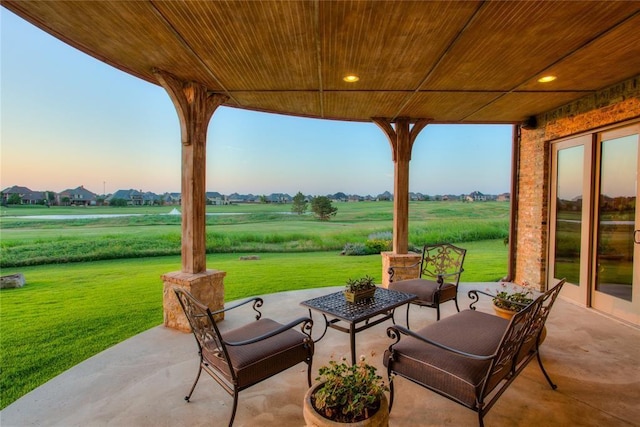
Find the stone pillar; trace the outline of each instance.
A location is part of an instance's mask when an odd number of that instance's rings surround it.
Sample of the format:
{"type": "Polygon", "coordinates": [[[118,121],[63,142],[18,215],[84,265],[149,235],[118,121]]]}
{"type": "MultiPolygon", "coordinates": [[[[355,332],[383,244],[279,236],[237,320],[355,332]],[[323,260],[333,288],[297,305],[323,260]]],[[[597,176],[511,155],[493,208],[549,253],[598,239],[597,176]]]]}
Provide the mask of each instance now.
{"type": "MultiPolygon", "coordinates": [[[[185,331],[191,331],[188,322],[172,289],[175,285],[184,288],[213,311],[224,308],[224,290],[223,279],[226,273],[221,271],[206,269],[206,237],[205,233],[206,215],[206,141],[209,122],[215,110],[227,100],[229,96],[209,92],[205,85],[195,82],[185,82],[172,75],[161,70],[154,70],[154,75],[170,97],[176,109],[180,123],[182,150],[182,171],[181,182],[182,214],[181,251],[182,271],[169,273],[162,276],[164,283],[163,299],[164,319],[165,326],[185,331]]],[[[218,321],[225,317],[220,315],[218,321]]]]}
{"type": "MultiPolygon", "coordinates": [[[[224,287],[223,282],[226,272],[215,270],[208,270],[198,274],[193,274],[181,272],[175,272],[167,273],[161,276],[163,280],[163,320],[164,326],[190,333],[191,329],[187,319],[173,290],[173,287],[180,287],[185,289],[190,292],[193,296],[204,303],[213,311],[224,307],[224,287]]],[[[224,319],[224,313],[215,316],[216,321],[220,321],[224,319]]]]}
{"type": "Polygon", "coordinates": [[[393,252],[381,252],[382,260],[382,281],[381,286],[388,289],[389,283],[389,272],[388,274],[389,267],[397,267],[399,266],[404,267],[416,264],[415,268],[405,268],[395,271],[394,280],[395,281],[419,277],[421,254],[413,253],[401,254],[397,254],[393,252]]]}

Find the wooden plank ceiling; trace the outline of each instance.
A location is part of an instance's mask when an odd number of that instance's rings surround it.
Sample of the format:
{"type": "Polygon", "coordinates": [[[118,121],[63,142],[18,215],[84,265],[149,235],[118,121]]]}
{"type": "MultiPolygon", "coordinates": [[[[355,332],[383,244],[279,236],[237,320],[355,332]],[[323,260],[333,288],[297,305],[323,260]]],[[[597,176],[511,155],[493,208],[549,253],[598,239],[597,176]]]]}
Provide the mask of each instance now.
{"type": "Polygon", "coordinates": [[[201,82],[212,91],[229,95],[228,106],[296,115],[367,122],[373,117],[429,118],[438,123],[516,123],[640,74],[640,1],[524,1],[520,2],[482,1],[189,1],[25,1],[3,0],[2,5],[55,37],[115,67],[155,84],[154,69],[161,69],[185,81],[201,82]],[[547,73],[558,76],[554,82],[543,84],[536,80],[547,73]],[[361,78],[356,83],[343,82],[343,76],[353,73],[361,78]]]}

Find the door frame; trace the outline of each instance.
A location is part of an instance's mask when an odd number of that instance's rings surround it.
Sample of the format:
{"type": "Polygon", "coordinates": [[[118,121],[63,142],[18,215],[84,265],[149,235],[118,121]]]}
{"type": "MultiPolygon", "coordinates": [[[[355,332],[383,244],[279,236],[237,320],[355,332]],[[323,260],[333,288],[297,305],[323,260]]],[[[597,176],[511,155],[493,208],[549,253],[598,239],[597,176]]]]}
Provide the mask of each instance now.
{"type": "MultiPolygon", "coordinates": [[[[597,217],[600,201],[600,188],[601,182],[599,178],[594,181],[593,193],[597,195],[594,199],[593,215],[592,256],[591,262],[592,268],[592,278],[589,291],[591,302],[590,306],[597,310],[632,323],[640,324],[640,245],[635,243],[633,247],[632,284],[632,300],[628,301],[596,290],[597,280],[597,259],[598,229],[599,225],[597,217]]],[[[597,133],[596,154],[595,163],[598,174],[601,169],[602,144],[607,141],[628,136],[636,135],[637,152],[636,169],[636,203],[639,198],[640,190],[638,182],[640,167],[640,123],[630,125],[597,133]]],[[[636,205],[634,220],[634,230],[640,229],[640,207],[636,205]]]]}
{"type": "Polygon", "coordinates": [[[584,146],[583,155],[583,163],[582,178],[583,186],[582,195],[583,201],[581,213],[581,231],[580,254],[579,283],[567,281],[561,292],[561,295],[582,305],[590,306],[589,294],[589,285],[591,281],[591,272],[589,265],[591,246],[591,229],[592,195],[589,191],[585,191],[591,184],[593,180],[592,164],[594,139],[592,133],[560,140],[551,144],[551,167],[549,216],[548,263],[548,283],[554,283],[564,277],[555,277],[554,272],[556,244],[557,199],[558,152],[562,150],[580,146],[584,146]]]}
{"type": "MultiPolygon", "coordinates": [[[[640,244],[634,244],[633,291],[634,299],[630,302],[595,291],[596,280],[597,216],[599,202],[600,178],[600,148],[603,141],[638,133],[638,164],[636,172],[636,202],[640,197],[640,145],[640,121],[636,120],[602,128],[556,140],[550,141],[549,148],[550,163],[549,172],[549,193],[547,237],[547,262],[546,275],[547,283],[554,283],[562,277],[555,277],[556,224],[557,220],[557,202],[558,152],[571,147],[584,146],[582,180],[583,189],[582,193],[583,201],[581,213],[579,284],[567,282],[562,291],[561,296],[585,307],[590,307],[624,321],[640,325],[640,244]],[[606,301],[607,297],[620,301],[606,301]]],[[[640,206],[636,206],[634,230],[640,229],[640,206]]]]}

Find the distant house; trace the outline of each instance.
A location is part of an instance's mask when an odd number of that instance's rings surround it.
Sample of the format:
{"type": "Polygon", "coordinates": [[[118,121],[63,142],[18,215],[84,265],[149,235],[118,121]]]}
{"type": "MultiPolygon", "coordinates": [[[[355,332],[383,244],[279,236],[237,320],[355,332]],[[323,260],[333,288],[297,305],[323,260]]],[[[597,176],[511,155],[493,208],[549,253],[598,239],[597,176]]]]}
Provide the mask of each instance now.
{"type": "Polygon", "coordinates": [[[499,195],[498,195],[496,199],[497,201],[502,202],[509,202],[510,200],[510,193],[503,193],[499,195]]]}
{"type": "Polygon", "coordinates": [[[164,200],[161,196],[155,193],[151,192],[144,192],[142,195],[143,201],[143,205],[159,205],[163,204],[164,200]]]}
{"type": "Polygon", "coordinates": [[[465,200],[471,202],[480,201],[485,201],[487,200],[487,196],[478,191],[475,191],[466,196],[465,200]]]}
{"type": "Polygon", "coordinates": [[[290,195],[283,193],[272,193],[271,195],[267,196],[267,199],[268,203],[275,203],[273,204],[279,203],[283,204],[290,203],[292,202],[292,198],[290,195]]]}
{"type": "Polygon", "coordinates": [[[389,191],[385,191],[384,193],[379,194],[376,198],[377,201],[391,201],[393,200],[393,196],[389,191]]]}
{"type": "Polygon", "coordinates": [[[44,205],[49,203],[50,198],[50,194],[53,195],[53,192],[45,191],[34,191],[26,187],[18,186],[13,186],[7,188],[2,191],[2,204],[4,205],[8,204],[10,200],[18,201],[18,204],[25,205],[44,205]]]}
{"type": "Polygon", "coordinates": [[[30,193],[25,194],[22,198],[22,204],[39,205],[45,205],[49,203],[49,194],[52,192],[44,191],[33,191],[30,193]]]}
{"type": "Polygon", "coordinates": [[[205,195],[206,199],[206,203],[209,205],[228,205],[229,203],[229,199],[225,196],[218,192],[206,192],[205,195]]]}
{"type": "Polygon", "coordinates": [[[181,193],[166,193],[163,195],[164,199],[164,203],[168,205],[180,205],[181,203],[181,193]]]}
{"type": "Polygon", "coordinates": [[[125,200],[128,206],[140,206],[144,205],[144,201],[145,199],[144,194],[140,191],[132,189],[127,190],[119,190],[107,197],[106,202],[110,204],[115,199],[120,199],[125,200]]]}
{"type": "Polygon", "coordinates": [[[26,187],[17,186],[13,186],[7,188],[2,191],[2,204],[6,205],[11,197],[17,195],[20,201],[20,204],[24,203],[22,199],[33,191],[26,187]]]}
{"type": "Polygon", "coordinates": [[[86,189],[82,185],[74,189],[68,189],[61,192],[56,195],[56,200],[58,205],[63,206],[86,206],[95,205],[97,196],[96,194],[86,189]]]}

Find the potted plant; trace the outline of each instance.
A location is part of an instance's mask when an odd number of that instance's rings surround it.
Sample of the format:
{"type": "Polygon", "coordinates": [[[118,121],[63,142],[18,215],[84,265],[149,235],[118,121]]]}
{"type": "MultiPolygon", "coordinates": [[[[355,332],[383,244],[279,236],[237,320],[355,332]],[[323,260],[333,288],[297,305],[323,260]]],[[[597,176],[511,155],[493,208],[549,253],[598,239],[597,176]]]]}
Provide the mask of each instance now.
{"type": "Polygon", "coordinates": [[[360,301],[360,300],[373,297],[376,288],[375,283],[373,278],[367,275],[365,277],[354,279],[349,278],[346,283],[345,288],[343,292],[347,301],[352,303],[360,301]]]}
{"type": "Polygon", "coordinates": [[[494,309],[499,316],[504,318],[509,319],[517,312],[521,310],[533,301],[534,297],[534,292],[525,281],[524,285],[510,284],[511,288],[507,283],[502,282],[500,290],[498,291],[493,299],[493,305],[494,309]]]}
{"type": "Polygon", "coordinates": [[[366,363],[365,358],[361,357],[360,362],[350,366],[343,358],[340,363],[333,360],[319,369],[318,383],[306,392],[304,404],[304,418],[308,426],[334,426],[345,425],[363,427],[371,427],[388,426],[389,413],[388,404],[385,392],[389,390],[382,378],[378,375],[375,367],[366,363]]]}

